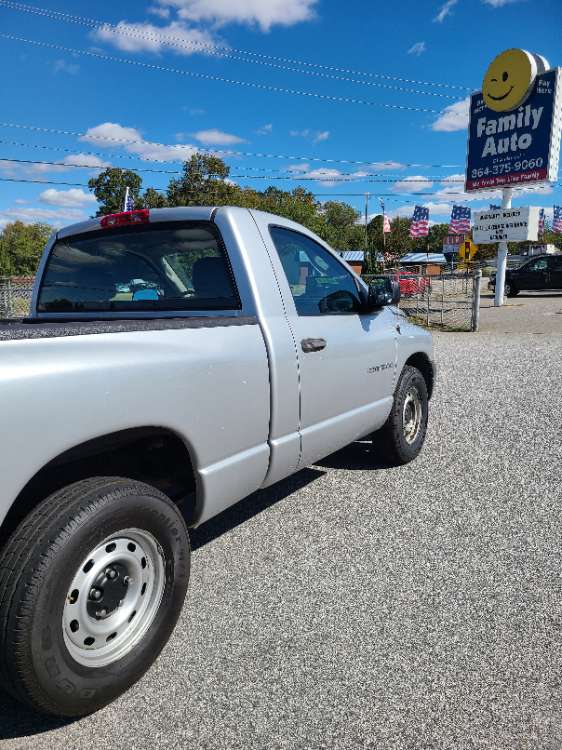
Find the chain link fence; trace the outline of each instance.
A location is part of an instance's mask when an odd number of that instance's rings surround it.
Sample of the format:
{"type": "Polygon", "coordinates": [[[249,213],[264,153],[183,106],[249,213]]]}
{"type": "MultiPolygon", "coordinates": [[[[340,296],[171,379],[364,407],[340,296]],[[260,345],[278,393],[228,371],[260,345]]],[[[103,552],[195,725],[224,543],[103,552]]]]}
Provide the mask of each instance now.
{"type": "MultiPolygon", "coordinates": [[[[414,273],[404,270],[384,274],[400,284],[401,296],[399,307],[414,321],[430,327],[437,327],[444,330],[467,331],[477,331],[479,324],[480,292],[482,275],[481,269],[471,272],[446,272],[434,276],[414,273]]],[[[370,281],[367,275],[364,280],[370,281]]]]}
{"type": "Polygon", "coordinates": [[[20,318],[29,316],[34,277],[0,277],[0,318],[20,318]]]}

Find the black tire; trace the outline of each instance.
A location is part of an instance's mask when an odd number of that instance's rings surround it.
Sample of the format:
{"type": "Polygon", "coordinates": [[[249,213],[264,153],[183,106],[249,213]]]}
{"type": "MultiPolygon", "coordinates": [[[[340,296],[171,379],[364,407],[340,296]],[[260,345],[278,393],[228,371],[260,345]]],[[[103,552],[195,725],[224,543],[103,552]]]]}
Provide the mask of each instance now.
{"type": "Polygon", "coordinates": [[[514,297],[518,295],[520,290],[513,284],[510,282],[505,282],[504,289],[505,295],[508,297],[514,297]]]}
{"type": "Polygon", "coordinates": [[[428,414],[428,394],[427,387],[424,377],[417,368],[406,365],[401,374],[395,392],[392,410],[384,426],[373,435],[373,447],[377,456],[381,457],[390,465],[396,466],[405,464],[415,459],[420,452],[424,443],[427,430],[428,414]],[[411,441],[406,438],[403,415],[405,403],[410,392],[416,392],[420,401],[421,412],[419,426],[415,435],[411,441]]]}
{"type": "Polygon", "coordinates": [[[33,510],[13,534],[0,554],[0,684],[15,697],[40,712],[65,717],[78,717],[94,712],[112,701],[137,682],[152,664],[169,638],[180,614],[187,590],[190,570],[190,549],[187,529],[178,509],[163,493],[148,485],[128,479],[96,477],[72,484],[54,493],[33,510]],[[154,613],[146,630],[131,650],[109,666],[84,666],[73,658],[65,640],[63,629],[63,612],[69,601],[69,589],[85,558],[110,537],[131,529],[138,529],[157,542],[161,598],[155,598],[154,613]]]}

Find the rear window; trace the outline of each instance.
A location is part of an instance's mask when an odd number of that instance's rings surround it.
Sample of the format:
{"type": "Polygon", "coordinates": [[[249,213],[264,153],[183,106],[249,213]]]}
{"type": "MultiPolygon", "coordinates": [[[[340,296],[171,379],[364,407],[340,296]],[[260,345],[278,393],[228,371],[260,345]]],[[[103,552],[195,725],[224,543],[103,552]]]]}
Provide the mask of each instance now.
{"type": "Polygon", "coordinates": [[[217,310],[239,309],[240,303],[226,254],[216,227],[208,222],[187,222],[104,230],[62,239],[55,244],[45,269],[36,308],[40,312],[115,312],[217,310]]]}

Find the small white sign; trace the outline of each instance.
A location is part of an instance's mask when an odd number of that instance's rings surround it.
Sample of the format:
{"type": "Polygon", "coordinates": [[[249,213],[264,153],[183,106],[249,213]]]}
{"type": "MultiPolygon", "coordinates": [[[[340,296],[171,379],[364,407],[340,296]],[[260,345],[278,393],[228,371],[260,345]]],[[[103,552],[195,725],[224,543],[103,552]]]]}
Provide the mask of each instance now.
{"type": "Polygon", "coordinates": [[[473,241],[477,244],[490,244],[502,241],[520,242],[525,241],[538,241],[539,207],[524,207],[473,212],[473,241]]]}

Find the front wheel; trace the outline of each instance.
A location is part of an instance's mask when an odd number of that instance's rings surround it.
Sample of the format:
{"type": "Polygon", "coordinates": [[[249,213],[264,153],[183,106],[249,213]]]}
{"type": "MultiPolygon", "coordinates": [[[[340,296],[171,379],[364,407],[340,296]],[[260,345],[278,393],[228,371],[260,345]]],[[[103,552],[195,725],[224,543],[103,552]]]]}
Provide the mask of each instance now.
{"type": "Polygon", "coordinates": [[[392,465],[400,465],[405,464],[415,459],[420,452],[424,443],[427,430],[428,414],[428,394],[427,387],[424,377],[417,368],[406,365],[401,374],[395,392],[392,410],[384,426],[373,435],[373,444],[375,451],[392,465]]]}
{"type": "Polygon", "coordinates": [[[136,682],[152,664],[167,641],[180,614],[188,585],[190,566],[189,540],[184,521],[176,506],[156,488],[132,480],[100,477],[77,482],[54,493],[40,504],[21,524],[0,554],[0,678],[3,687],[36,710],[59,716],[74,717],[92,713],[115,699],[136,682]]]}
{"type": "Polygon", "coordinates": [[[504,292],[507,297],[514,297],[519,293],[519,289],[513,284],[510,282],[506,281],[504,287],[504,292]]]}

